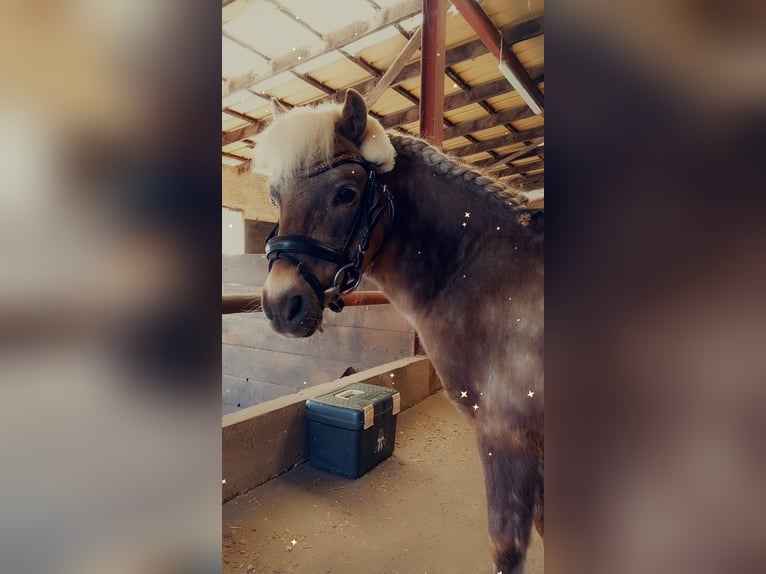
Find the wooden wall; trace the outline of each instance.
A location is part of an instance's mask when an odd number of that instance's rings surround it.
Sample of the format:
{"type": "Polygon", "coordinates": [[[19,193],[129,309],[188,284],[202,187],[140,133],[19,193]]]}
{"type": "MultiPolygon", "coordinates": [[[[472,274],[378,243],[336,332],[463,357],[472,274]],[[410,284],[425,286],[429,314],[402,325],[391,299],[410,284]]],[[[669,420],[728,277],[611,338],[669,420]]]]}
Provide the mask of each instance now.
{"type": "MultiPolygon", "coordinates": [[[[305,388],[337,379],[350,367],[359,371],[415,354],[415,333],[405,319],[390,305],[347,307],[339,314],[325,311],[323,326],[325,331],[303,339],[286,339],[275,333],[262,313],[223,315],[222,320],[223,385],[222,396],[224,414],[292,393],[305,388]]],[[[265,280],[267,269],[265,257],[258,254],[223,255],[223,294],[259,292],[265,280]]],[[[370,289],[375,287],[363,284],[363,288],[370,289]]]]}

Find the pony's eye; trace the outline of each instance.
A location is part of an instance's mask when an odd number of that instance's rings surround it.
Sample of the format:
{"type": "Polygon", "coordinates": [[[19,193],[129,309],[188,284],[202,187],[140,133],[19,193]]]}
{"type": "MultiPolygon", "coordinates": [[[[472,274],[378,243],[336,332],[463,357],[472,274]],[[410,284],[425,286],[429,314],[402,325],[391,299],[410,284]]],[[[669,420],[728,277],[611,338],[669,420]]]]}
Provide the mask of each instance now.
{"type": "Polygon", "coordinates": [[[353,188],[344,186],[339,189],[336,193],[333,202],[335,205],[348,204],[352,203],[356,197],[356,192],[353,188]]]}

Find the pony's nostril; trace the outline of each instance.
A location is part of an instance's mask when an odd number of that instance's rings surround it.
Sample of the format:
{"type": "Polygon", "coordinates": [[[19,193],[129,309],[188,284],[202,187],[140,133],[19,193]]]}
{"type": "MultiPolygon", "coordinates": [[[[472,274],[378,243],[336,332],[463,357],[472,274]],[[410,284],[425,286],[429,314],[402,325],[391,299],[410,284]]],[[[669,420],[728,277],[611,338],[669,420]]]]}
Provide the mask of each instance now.
{"type": "Polygon", "coordinates": [[[300,317],[305,307],[305,297],[301,295],[296,295],[290,298],[289,305],[287,309],[286,319],[289,323],[300,317]]]}

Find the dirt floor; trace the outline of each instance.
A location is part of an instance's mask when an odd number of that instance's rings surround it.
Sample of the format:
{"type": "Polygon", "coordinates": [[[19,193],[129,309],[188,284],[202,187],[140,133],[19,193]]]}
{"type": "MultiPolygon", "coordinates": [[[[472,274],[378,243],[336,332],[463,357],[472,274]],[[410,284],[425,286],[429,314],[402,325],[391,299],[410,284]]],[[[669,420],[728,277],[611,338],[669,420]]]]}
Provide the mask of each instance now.
{"type": "MultiPolygon", "coordinates": [[[[493,570],[488,548],[483,478],[472,431],[441,391],[399,415],[395,453],[391,457],[358,480],[349,480],[318,471],[306,463],[223,506],[223,573],[376,574],[487,574],[493,570]]],[[[544,568],[542,540],[534,532],[527,560],[525,574],[543,574],[544,568]]]]}

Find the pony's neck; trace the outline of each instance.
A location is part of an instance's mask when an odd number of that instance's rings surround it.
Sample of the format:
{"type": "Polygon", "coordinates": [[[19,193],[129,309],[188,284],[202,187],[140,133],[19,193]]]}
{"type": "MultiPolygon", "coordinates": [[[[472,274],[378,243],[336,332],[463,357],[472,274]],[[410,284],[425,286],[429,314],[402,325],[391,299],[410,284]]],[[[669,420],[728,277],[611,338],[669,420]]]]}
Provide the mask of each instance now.
{"type": "Polygon", "coordinates": [[[455,297],[481,297],[482,286],[506,280],[504,274],[511,252],[528,233],[515,223],[512,210],[473,190],[465,189],[470,185],[460,178],[442,174],[426,166],[420,158],[400,152],[395,169],[381,178],[395,198],[396,215],[385,242],[367,273],[378,284],[392,302],[418,330],[425,316],[431,314],[455,317],[455,313],[470,312],[470,308],[456,310],[455,297]]]}

